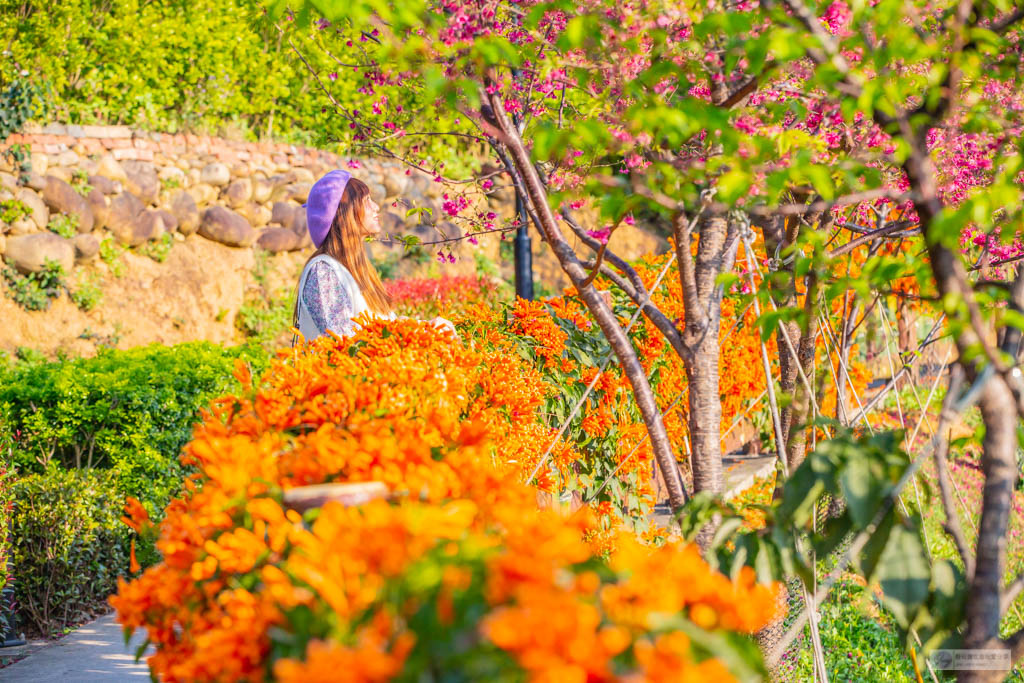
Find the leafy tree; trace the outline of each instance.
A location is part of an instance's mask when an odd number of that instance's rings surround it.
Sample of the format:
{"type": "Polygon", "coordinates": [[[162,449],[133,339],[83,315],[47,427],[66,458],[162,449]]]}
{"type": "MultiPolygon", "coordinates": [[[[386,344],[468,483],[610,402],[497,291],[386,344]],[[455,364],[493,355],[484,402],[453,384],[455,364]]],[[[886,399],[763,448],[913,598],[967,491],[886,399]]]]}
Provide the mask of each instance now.
{"type": "MultiPolygon", "coordinates": [[[[353,66],[378,98],[372,112],[335,109],[350,121],[357,142],[455,182],[417,141],[432,135],[493,158],[444,205],[453,216],[470,205],[463,198],[503,180],[512,186],[603,332],[631,383],[675,507],[686,498],[648,381],[622,327],[593,283],[600,272],[625,290],[681,357],[688,370],[694,490],[721,490],[716,335],[722,289],[745,277],[760,310],[765,336],[775,336],[781,379],[774,425],[777,449],[790,473],[806,472],[808,446],[818,435],[806,425],[821,413],[815,360],[822,345],[839,359],[848,359],[857,329],[873,314],[885,323],[885,298],[913,296],[939,313],[959,352],[933,448],[940,473],[944,466],[943,432],[950,421],[977,401],[986,427],[981,464],[986,476],[979,537],[972,552],[954,521],[949,524],[965,569],[963,582],[915,577],[915,594],[898,598],[956,616],[952,602],[966,605],[961,630],[967,648],[1010,647],[1015,661],[1024,656],[1024,631],[1000,641],[999,619],[1024,582],[1003,586],[1005,534],[1017,471],[1015,456],[1024,401],[1024,379],[1019,368],[1024,278],[1014,266],[1024,253],[1016,234],[1022,203],[1020,27],[1024,11],[999,2],[902,2],[806,4],[801,0],[741,4],[471,3],[446,0],[402,3],[303,3],[296,17],[312,21],[314,9],[349,32],[342,40],[368,36],[375,47],[368,60],[353,66]],[[661,215],[672,224],[686,314],[676,322],[650,303],[646,284],[606,244],[639,211],[661,215]],[[439,131],[422,113],[444,108],[458,114],[456,127],[439,131]],[[591,204],[601,221],[586,226],[577,211],[591,204]]],[[[913,518],[878,553],[918,544],[913,518]]],[[[834,407],[841,424],[857,424],[870,406],[851,407],[843,396],[834,407]]],[[[843,532],[875,530],[876,515],[861,510],[843,532]]],[[[897,614],[908,629],[923,627],[905,606],[897,614]]],[[[995,680],[996,672],[961,673],[961,680],[995,680]]],[[[714,524],[703,525],[700,540],[711,548],[714,524]]],[[[845,361],[832,380],[845,387],[845,361]]],[[[941,498],[955,521],[947,490],[941,498]]],[[[811,487],[800,501],[823,493],[811,487]]],[[[897,580],[889,597],[907,588],[897,580]]]]}

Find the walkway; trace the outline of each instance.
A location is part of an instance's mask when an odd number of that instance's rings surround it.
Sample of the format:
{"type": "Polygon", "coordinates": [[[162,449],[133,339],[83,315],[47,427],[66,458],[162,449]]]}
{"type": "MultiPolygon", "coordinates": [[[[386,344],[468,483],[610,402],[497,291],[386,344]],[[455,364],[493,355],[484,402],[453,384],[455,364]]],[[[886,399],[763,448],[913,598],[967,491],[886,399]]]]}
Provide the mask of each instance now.
{"type": "MultiPolygon", "coordinates": [[[[137,631],[129,644],[125,646],[121,628],[114,620],[114,615],[110,614],[82,627],[58,641],[44,646],[17,663],[0,670],[0,683],[62,683],[69,681],[76,683],[129,683],[149,680],[149,671],[144,662],[134,662],[134,653],[144,640],[143,631],[137,631]]],[[[730,495],[734,495],[751,486],[756,478],[768,475],[774,466],[775,456],[732,456],[724,456],[726,487],[730,495]]],[[[657,507],[653,516],[658,524],[667,525],[670,518],[666,505],[662,504],[657,507]]]]}
{"type": "Polygon", "coordinates": [[[34,652],[24,659],[8,667],[0,669],[0,680],[4,683],[98,683],[130,683],[150,680],[148,668],[144,662],[136,663],[133,655],[144,640],[144,630],[138,630],[126,647],[121,627],[114,620],[114,614],[108,614],[78,629],[65,637],[34,652]]]}
{"type": "MultiPolygon", "coordinates": [[[[775,468],[776,458],[775,454],[746,455],[738,454],[725,454],[723,458],[725,493],[723,497],[728,500],[752,486],[758,478],[769,476],[775,468]]],[[[667,501],[661,501],[656,505],[650,518],[658,526],[668,528],[672,521],[672,515],[667,501]]]]}

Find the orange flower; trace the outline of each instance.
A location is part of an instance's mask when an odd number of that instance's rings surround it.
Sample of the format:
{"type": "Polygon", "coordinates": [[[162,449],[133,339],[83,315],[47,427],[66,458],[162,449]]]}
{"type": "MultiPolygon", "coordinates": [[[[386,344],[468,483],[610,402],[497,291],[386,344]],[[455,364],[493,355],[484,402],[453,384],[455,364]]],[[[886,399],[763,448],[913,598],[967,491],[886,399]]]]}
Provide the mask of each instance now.
{"type": "Polygon", "coordinates": [[[145,508],[140,501],[133,497],[129,496],[126,500],[124,508],[125,515],[121,517],[121,521],[137,532],[139,532],[150,523],[149,515],[145,508]]]}
{"type": "MultiPolygon", "coordinates": [[[[551,442],[553,429],[539,421],[545,390],[537,371],[511,350],[457,342],[416,321],[367,321],[351,339],[325,338],[281,354],[259,386],[214,402],[181,457],[198,472],[166,510],[157,545],[164,560],[120,587],[111,601],[125,629],[144,627],[156,650],[148,662],[155,677],[165,681],[263,680],[270,674],[279,681],[385,681],[431,657],[430,639],[452,635],[422,626],[416,615],[428,614],[466,633],[455,639],[463,647],[479,647],[481,657],[498,647],[533,681],[608,680],[621,675],[618,655],[633,649],[638,668],[624,673],[652,680],[700,680],[699,675],[728,675],[716,659],[696,663],[684,635],[662,626],[657,615],[679,613],[714,627],[750,633],[774,618],[776,589],[756,584],[747,572],[736,583],[709,568],[694,547],[668,543],[654,550],[583,509],[571,516],[536,508],[536,491],[523,483],[551,442]],[[303,484],[384,481],[394,496],[353,507],[330,502],[304,518],[284,506],[285,490],[303,484]],[[599,571],[594,570],[608,553],[612,559],[599,571]]],[[[604,381],[595,411],[599,420],[620,424],[628,420],[609,396],[621,390],[621,377],[604,381]]],[[[551,486],[561,486],[579,453],[567,445],[552,452],[551,486]]],[[[533,304],[522,303],[525,319],[553,346],[559,341],[533,304]]],[[[143,509],[130,501],[125,520],[141,528],[143,509]]],[[[639,428],[622,432],[635,444],[639,428]]]]}

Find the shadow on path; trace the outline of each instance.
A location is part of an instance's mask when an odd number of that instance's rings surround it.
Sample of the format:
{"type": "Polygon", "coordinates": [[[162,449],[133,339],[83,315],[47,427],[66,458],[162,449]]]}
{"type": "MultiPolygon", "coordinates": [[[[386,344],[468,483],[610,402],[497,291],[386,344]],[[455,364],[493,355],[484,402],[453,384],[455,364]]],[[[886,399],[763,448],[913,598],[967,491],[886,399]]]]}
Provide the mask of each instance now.
{"type": "MultiPolygon", "coordinates": [[[[733,454],[723,454],[723,461],[725,492],[723,496],[726,500],[735,497],[754,484],[757,478],[769,476],[775,468],[776,456],[772,454],[757,454],[753,455],[733,454]]],[[[670,507],[666,499],[657,503],[650,516],[655,525],[666,529],[673,524],[670,507]]]]}
{"type": "Polygon", "coordinates": [[[115,614],[111,613],[83,626],[56,642],[34,652],[24,659],[10,666],[0,670],[0,681],[7,683],[36,683],[145,681],[149,679],[149,672],[144,660],[136,664],[133,654],[144,641],[144,630],[137,630],[129,644],[125,645],[121,626],[114,621],[115,614]]]}

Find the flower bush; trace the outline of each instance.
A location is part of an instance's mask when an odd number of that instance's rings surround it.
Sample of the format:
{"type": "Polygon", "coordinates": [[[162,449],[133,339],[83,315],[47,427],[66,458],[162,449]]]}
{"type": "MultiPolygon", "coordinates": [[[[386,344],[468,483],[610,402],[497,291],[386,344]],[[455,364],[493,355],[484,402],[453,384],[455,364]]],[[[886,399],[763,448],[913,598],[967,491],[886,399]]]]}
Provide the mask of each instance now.
{"type": "MultiPolygon", "coordinates": [[[[592,380],[598,379],[584,405],[567,426],[561,446],[554,448],[547,466],[540,469],[534,482],[540,488],[558,493],[573,492],[594,505],[608,530],[621,519],[640,531],[655,535],[646,519],[656,497],[653,455],[642,418],[633,398],[629,383],[617,364],[610,364],[598,378],[598,369],[611,349],[573,289],[559,296],[533,302],[518,300],[508,309],[492,308],[479,303],[464,308],[457,320],[461,333],[479,343],[523,357],[539,372],[546,390],[542,418],[553,429],[564,423],[592,380]]],[[[722,344],[730,349],[720,360],[720,391],[723,408],[722,429],[727,430],[750,406],[765,387],[760,357],[760,341],[753,310],[739,293],[725,297],[721,327],[722,344]]],[[[664,414],[665,425],[684,471],[688,471],[687,379],[680,359],[646,318],[640,318],[629,332],[664,414]]],[[[652,296],[666,315],[682,316],[681,294],[678,275],[673,266],[668,271],[660,288],[652,296]]],[[[614,311],[624,326],[636,309],[622,291],[605,283],[614,311]]],[[[647,287],[651,288],[665,260],[657,256],[635,264],[647,287]]]]}
{"type": "Polygon", "coordinates": [[[246,390],[215,400],[182,456],[196,470],[183,497],[171,502],[157,531],[139,504],[129,505],[129,522],[145,534],[154,532],[164,561],[121,585],[112,602],[125,629],[145,628],[156,649],[148,664],[160,680],[229,680],[336,681],[418,680],[425,671],[449,672],[459,680],[728,680],[762,672],[756,648],[740,634],[757,630],[774,616],[777,588],[754,583],[753,572],[742,571],[734,582],[708,568],[694,547],[670,543],[652,549],[623,532],[607,562],[583,538],[594,526],[586,508],[571,517],[537,507],[537,491],[521,483],[524,468],[534,463],[552,431],[537,419],[545,397],[539,371],[520,356],[475,340],[460,342],[417,321],[367,321],[351,339],[325,337],[280,355],[257,388],[242,365],[237,373],[246,390]],[[297,485],[384,481],[392,497],[353,508],[331,502],[303,516],[284,505],[284,492],[297,485]]]}
{"type": "MultiPolygon", "coordinates": [[[[109,122],[143,125],[159,130],[214,129],[227,124],[252,135],[269,131],[288,135],[314,130],[317,124],[327,122],[315,97],[288,86],[304,75],[304,67],[268,38],[271,29],[261,23],[263,11],[259,4],[245,0],[193,3],[186,12],[163,3],[143,3],[133,0],[98,3],[91,0],[70,0],[64,3],[34,7],[32,12],[5,12],[0,22],[0,32],[8,42],[10,58],[0,68],[6,78],[25,68],[50,83],[55,113],[59,120],[75,123],[109,122]],[[151,28],[147,38],[142,40],[137,30],[139,24],[151,28]],[[272,125],[267,117],[276,112],[276,120],[272,125]]],[[[346,87],[344,98],[355,89],[346,87]]]]}
{"type": "Polygon", "coordinates": [[[479,304],[496,305],[497,284],[483,277],[467,275],[455,276],[446,274],[436,278],[410,278],[385,281],[385,288],[392,299],[398,312],[404,315],[422,318],[437,316],[457,316],[465,313],[467,308],[479,304]]]}
{"type": "MultiPolygon", "coordinates": [[[[499,349],[522,360],[538,374],[543,388],[544,401],[539,418],[552,430],[552,436],[526,454],[527,461],[519,463],[527,476],[537,470],[533,484],[554,494],[573,493],[594,506],[602,520],[602,528],[606,531],[623,520],[641,532],[649,531],[647,515],[654,503],[653,459],[642,418],[631,396],[628,382],[616,365],[611,365],[599,376],[599,366],[610,349],[599,328],[593,324],[571,289],[563,296],[532,302],[519,299],[509,308],[469,307],[461,318],[456,318],[461,333],[483,347],[499,349]],[[540,461],[549,445],[554,442],[553,434],[568,420],[563,437],[552,446],[550,457],[541,465],[540,461]],[[570,420],[570,412],[596,377],[594,388],[577,414],[570,420]]],[[[638,326],[633,336],[636,344],[646,343],[645,329],[638,326]]],[[[628,315],[628,306],[621,300],[615,308],[623,316],[628,315]]]]}

